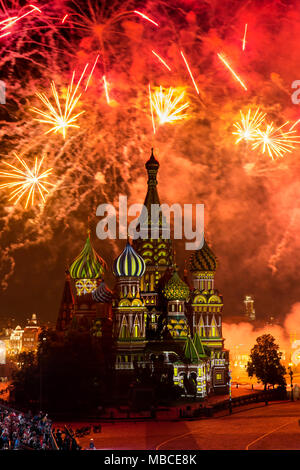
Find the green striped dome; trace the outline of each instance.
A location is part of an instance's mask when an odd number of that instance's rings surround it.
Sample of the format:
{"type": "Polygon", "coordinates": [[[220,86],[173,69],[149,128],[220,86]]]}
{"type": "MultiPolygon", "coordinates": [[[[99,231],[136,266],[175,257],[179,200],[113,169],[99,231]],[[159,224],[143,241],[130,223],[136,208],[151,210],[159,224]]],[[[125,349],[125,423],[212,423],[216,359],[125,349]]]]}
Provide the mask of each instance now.
{"type": "Polygon", "coordinates": [[[163,290],[164,297],[168,300],[186,300],[189,296],[189,292],[190,294],[189,288],[185,282],[181,280],[176,270],[173,274],[172,276],[166,284],[163,290]]]}
{"type": "Polygon", "coordinates": [[[79,255],[70,266],[70,274],[73,279],[96,279],[100,278],[103,279],[104,272],[106,268],[106,264],[104,260],[99,256],[93,248],[91,242],[89,234],[83,249],[79,255]]]}

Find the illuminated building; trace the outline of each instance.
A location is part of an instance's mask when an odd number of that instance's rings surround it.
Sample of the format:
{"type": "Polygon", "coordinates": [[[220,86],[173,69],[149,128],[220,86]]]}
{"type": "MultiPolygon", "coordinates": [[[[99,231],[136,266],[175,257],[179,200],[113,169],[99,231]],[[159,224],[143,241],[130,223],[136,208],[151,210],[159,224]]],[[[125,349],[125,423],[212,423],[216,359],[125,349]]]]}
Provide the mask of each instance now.
{"type": "Polygon", "coordinates": [[[31,320],[28,320],[27,323],[26,327],[24,329],[22,339],[22,351],[26,352],[31,351],[36,351],[38,346],[38,338],[41,331],[41,330],[37,323],[37,319],[36,314],[33,314],[31,320]]]}
{"type": "Polygon", "coordinates": [[[232,378],[237,381],[244,380],[248,381],[249,379],[246,369],[248,362],[250,358],[250,351],[248,350],[246,345],[242,344],[237,344],[234,348],[230,350],[230,365],[232,372],[232,378]]]}
{"type": "Polygon", "coordinates": [[[103,336],[110,333],[108,327],[104,333],[106,323],[111,321],[111,331],[115,346],[115,372],[117,383],[130,385],[137,368],[154,368],[153,361],[160,356],[173,375],[173,383],[181,387],[186,393],[203,397],[211,393],[226,393],[228,389],[228,351],[224,349],[224,339],[222,335],[222,320],[223,298],[214,287],[214,278],[217,267],[217,259],[205,240],[202,248],[190,254],[189,271],[193,279],[193,285],[189,287],[186,269],[183,280],[176,265],[173,243],[165,234],[164,215],[160,213],[157,224],[158,238],[149,238],[153,224],[151,217],[151,204],[160,204],[157,188],[157,173],[160,165],[152,153],[146,164],[148,176],[148,187],[144,204],[148,210],[147,216],[142,210],[138,223],[142,237],[135,240],[131,244],[128,239],[125,247],[113,263],[113,271],[116,281],[114,290],[109,289],[104,282],[104,275],[106,264],[93,248],[89,234],[84,249],[71,265],[67,275],[56,328],[62,331],[66,329],[85,325],[91,329],[96,321],[103,329],[103,336]]]}
{"type": "Polygon", "coordinates": [[[0,340],[0,365],[6,364],[6,345],[4,341],[2,340],[0,340]]]}
{"type": "Polygon", "coordinates": [[[295,366],[293,367],[298,367],[300,364],[300,340],[295,338],[298,336],[299,339],[299,335],[293,334],[291,336],[290,334],[291,347],[290,358],[290,362],[295,366]]]}
{"type": "Polygon", "coordinates": [[[23,329],[18,325],[11,333],[8,344],[8,353],[11,355],[19,354],[22,350],[22,344],[24,329],[23,329]]]}
{"type": "Polygon", "coordinates": [[[247,295],[246,295],[244,300],[245,310],[245,316],[246,316],[248,320],[254,321],[256,318],[254,306],[254,300],[251,296],[247,295]]]}

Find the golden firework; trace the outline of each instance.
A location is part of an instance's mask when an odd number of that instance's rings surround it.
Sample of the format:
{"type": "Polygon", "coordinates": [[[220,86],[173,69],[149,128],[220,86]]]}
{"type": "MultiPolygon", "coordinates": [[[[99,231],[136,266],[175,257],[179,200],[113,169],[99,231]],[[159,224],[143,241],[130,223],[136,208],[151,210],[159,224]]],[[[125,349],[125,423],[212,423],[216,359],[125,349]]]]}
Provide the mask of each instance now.
{"type": "Polygon", "coordinates": [[[267,152],[270,157],[274,160],[274,157],[281,157],[287,152],[292,152],[296,145],[300,143],[300,136],[295,135],[295,131],[283,131],[283,127],[289,123],[288,121],[281,126],[277,128],[274,127],[273,122],[267,126],[266,131],[257,130],[257,136],[254,143],[252,144],[252,148],[255,149],[260,146],[263,153],[267,152]]]}
{"type": "Polygon", "coordinates": [[[9,201],[14,201],[15,206],[22,198],[26,198],[25,208],[27,208],[30,202],[32,207],[34,204],[36,192],[40,197],[44,203],[46,199],[46,196],[49,192],[47,187],[53,187],[55,185],[47,180],[53,170],[51,168],[41,172],[44,156],[39,160],[36,156],[34,165],[31,170],[24,159],[15,154],[20,166],[18,167],[6,162],[3,163],[8,167],[10,171],[0,171],[0,178],[8,179],[9,181],[0,185],[0,189],[10,189],[11,190],[9,201]]]}
{"type": "Polygon", "coordinates": [[[240,112],[241,116],[241,120],[233,124],[233,125],[237,130],[231,133],[238,136],[237,141],[236,139],[236,144],[243,140],[247,141],[251,140],[255,140],[258,135],[258,130],[265,118],[266,114],[259,111],[259,107],[255,112],[253,116],[251,116],[251,108],[245,116],[241,110],[240,112]]]}
{"type": "Polygon", "coordinates": [[[151,94],[150,95],[150,103],[157,116],[160,125],[161,124],[170,123],[176,121],[181,120],[189,116],[181,113],[189,106],[189,102],[183,102],[185,94],[184,90],[181,93],[178,89],[170,88],[167,90],[163,90],[161,86],[160,89],[151,94]]]}
{"type": "Polygon", "coordinates": [[[81,96],[81,93],[78,94],[78,89],[88,65],[87,63],[81,77],[74,90],[73,89],[75,73],[74,71],[73,73],[71,82],[67,89],[67,93],[63,104],[58,95],[54,81],[51,82],[52,93],[55,101],[55,105],[53,105],[44,93],[35,93],[44,104],[47,107],[48,111],[41,110],[35,107],[30,109],[35,113],[40,115],[43,119],[38,118],[34,119],[43,123],[51,124],[52,126],[45,134],[52,132],[56,133],[61,132],[65,140],[67,128],[73,127],[77,128],[81,127],[75,123],[80,115],[84,113],[84,110],[74,115],[74,110],[81,96]]]}

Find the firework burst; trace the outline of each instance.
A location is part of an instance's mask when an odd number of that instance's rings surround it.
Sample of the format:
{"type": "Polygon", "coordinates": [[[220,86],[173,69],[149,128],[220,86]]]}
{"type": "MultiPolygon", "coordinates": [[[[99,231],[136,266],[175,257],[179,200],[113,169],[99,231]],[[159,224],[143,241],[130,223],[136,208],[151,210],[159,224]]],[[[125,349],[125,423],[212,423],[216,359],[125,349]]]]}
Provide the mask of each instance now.
{"type": "Polygon", "coordinates": [[[287,125],[289,122],[284,123],[281,127],[275,128],[272,121],[272,123],[268,125],[265,131],[261,131],[260,129],[257,129],[257,136],[252,146],[253,150],[260,146],[262,153],[268,152],[267,153],[274,161],[275,157],[282,157],[287,152],[292,152],[296,145],[300,143],[300,136],[295,135],[295,131],[283,131],[283,127],[287,125]]]}
{"type": "Polygon", "coordinates": [[[9,181],[0,185],[0,189],[10,189],[11,191],[9,201],[14,201],[15,206],[22,198],[26,198],[25,209],[27,208],[29,204],[34,205],[36,192],[38,194],[44,203],[46,199],[46,196],[49,192],[47,187],[53,187],[55,185],[47,180],[53,170],[51,168],[41,172],[44,156],[39,160],[36,156],[34,165],[30,170],[30,168],[24,159],[15,154],[20,166],[18,167],[6,162],[3,163],[9,168],[9,171],[0,171],[0,178],[8,179],[9,181]]]}
{"type": "Polygon", "coordinates": [[[43,102],[48,109],[48,113],[35,107],[30,110],[43,117],[43,119],[37,118],[34,120],[44,123],[51,124],[52,126],[45,134],[52,132],[56,133],[61,132],[65,140],[67,128],[73,127],[77,128],[81,127],[75,123],[80,115],[84,113],[84,110],[74,115],[73,112],[81,96],[81,93],[78,94],[78,89],[88,65],[87,64],[73,92],[73,89],[75,72],[73,72],[71,83],[68,87],[64,105],[61,104],[61,101],[58,95],[54,81],[51,84],[52,92],[55,102],[56,107],[52,104],[44,93],[37,93],[38,98],[43,102]]]}
{"type": "Polygon", "coordinates": [[[165,90],[161,87],[161,88],[150,95],[150,100],[151,108],[155,111],[158,121],[160,125],[177,121],[189,117],[186,113],[182,114],[183,111],[189,106],[189,102],[183,102],[185,94],[184,90],[181,92],[176,89],[172,88],[165,90]]]}
{"type": "Polygon", "coordinates": [[[247,141],[251,140],[255,140],[258,136],[258,130],[265,118],[266,114],[259,111],[259,107],[255,112],[253,116],[251,116],[251,108],[245,116],[241,110],[240,112],[241,116],[241,120],[233,124],[233,125],[237,130],[231,133],[238,136],[237,141],[236,139],[236,144],[243,140],[247,141]]]}

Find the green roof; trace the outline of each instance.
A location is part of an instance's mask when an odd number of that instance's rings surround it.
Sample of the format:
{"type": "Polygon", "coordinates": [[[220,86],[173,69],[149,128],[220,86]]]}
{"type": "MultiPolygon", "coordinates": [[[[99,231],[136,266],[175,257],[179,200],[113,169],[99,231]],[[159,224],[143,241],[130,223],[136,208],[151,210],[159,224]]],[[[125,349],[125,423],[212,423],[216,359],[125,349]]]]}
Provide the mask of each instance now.
{"type": "Polygon", "coordinates": [[[192,363],[195,362],[199,362],[199,357],[197,351],[193,342],[191,338],[189,337],[188,337],[185,343],[184,352],[185,357],[192,363]]]}
{"type": "Polygon", "coordinates": [[[200,337],[197,332],[194,335],[193,342],[199,356],[200,357],[207,357],[206,353],[205,352],[204,347],[201,341],[200,337]]]}

